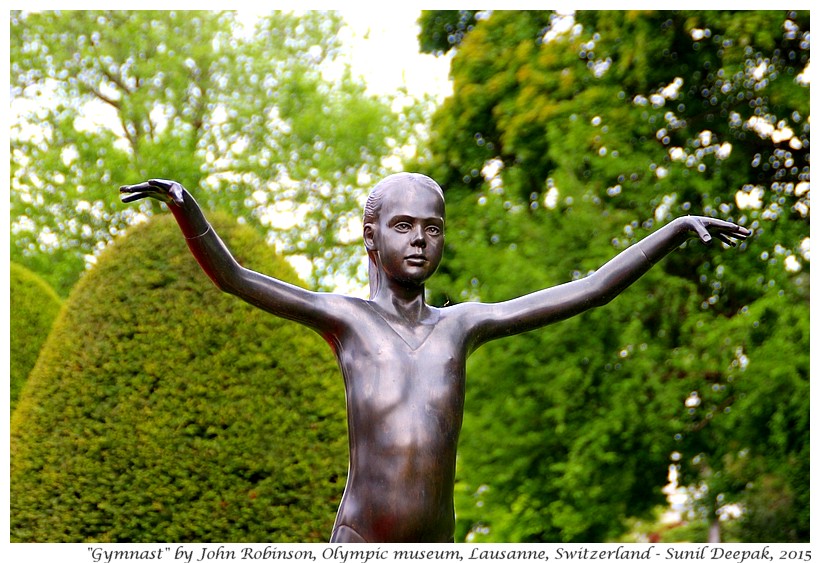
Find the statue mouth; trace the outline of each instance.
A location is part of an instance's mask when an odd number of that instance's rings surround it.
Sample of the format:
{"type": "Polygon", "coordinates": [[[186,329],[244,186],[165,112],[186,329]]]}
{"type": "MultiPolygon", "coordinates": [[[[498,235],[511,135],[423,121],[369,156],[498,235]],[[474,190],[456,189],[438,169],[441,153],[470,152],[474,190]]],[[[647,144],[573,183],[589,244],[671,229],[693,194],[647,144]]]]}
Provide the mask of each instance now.
{"type": "Polygon", "coordinates": [[[410,255],[405,257],[405,260],[411,263],[424,263],[428,262],[428,260],[425,255],[413,254],[415,255],[410,255]]]}

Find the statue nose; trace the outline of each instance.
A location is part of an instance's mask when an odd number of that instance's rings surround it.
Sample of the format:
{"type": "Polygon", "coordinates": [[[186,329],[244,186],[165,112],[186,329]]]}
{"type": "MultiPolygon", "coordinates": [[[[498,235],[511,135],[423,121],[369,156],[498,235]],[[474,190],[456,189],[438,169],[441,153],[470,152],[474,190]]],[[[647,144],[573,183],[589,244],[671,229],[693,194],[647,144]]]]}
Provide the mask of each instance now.
{"type": "Polygon", "coordinates": [[[419,226],[414,229],[413,233],[413,237],[412,244],[422,248],[426,247],[426,240],[424,236],[424,231],[422,226],[419,226]]]}

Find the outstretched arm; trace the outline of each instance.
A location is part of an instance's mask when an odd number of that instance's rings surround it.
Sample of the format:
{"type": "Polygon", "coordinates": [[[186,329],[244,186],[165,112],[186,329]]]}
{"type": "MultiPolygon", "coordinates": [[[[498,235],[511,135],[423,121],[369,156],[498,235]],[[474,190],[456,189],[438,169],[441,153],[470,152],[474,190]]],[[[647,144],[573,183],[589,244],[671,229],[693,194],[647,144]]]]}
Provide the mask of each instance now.
{"type": "Polygon", "coordinates": [[[160,200],[166,204],[173,214],[193,255],[204,271],[220,290],[236,295],[249,302],[276,315],[298,321],[324,333],[331,322],[327,317],[328,308],[317,306],[322,294],[312,292],[242,267],[234,258],[210,225],[193,197],[179,183],[167,180],[153,179],[143,183],[121,187],[119,191],[125,195],[122,202],[130,202],[149,197],[160,200]]]}
{"type": "Polygon", "coordinates": [[[747,229],[729,222],[706,217],[686,216],[677,219],[622,252],[588,277],[543,290],[505,302],[486,305],[474,327],[476,345],[496,338],[537,328],[575,315],[588,309],[606,304],[639,278],[661,259],[681,244],[694,233],[705,243],[710,243],[713,238],[734,246],[734,239],[744,239],[751,233],[747,229]]]}

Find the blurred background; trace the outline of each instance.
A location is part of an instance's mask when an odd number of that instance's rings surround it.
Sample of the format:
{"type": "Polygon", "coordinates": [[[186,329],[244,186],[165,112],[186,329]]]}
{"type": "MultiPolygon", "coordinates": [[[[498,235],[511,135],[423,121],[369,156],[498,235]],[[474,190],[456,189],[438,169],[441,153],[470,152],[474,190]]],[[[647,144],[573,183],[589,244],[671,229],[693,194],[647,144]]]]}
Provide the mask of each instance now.
{"type": "Polygon", "coordinates": [[[609,305],[544,329],[489,344],[471,357],[456,489],[457,541],[525,542],[692,541],[800,542],[809,540],[810,21],[808,11],[401,11],[386,14],[354,12],[56,11],[10,12],[11,532],[12,541],[326,541],[345,479],[344,393],[330,351],[311,332],[291,329],[219,294],[199,272],[159,203],[120,204],[117,187],[155,177],[177,179],[193,193],[243,264],[318,290],[366,295],[366,259],[360,243],[362,202],[378,178],[401,169],[427,173],[443,186],[447,201],[447,246],[440,272],[428,283],[429,301],[439,307],[468,300],[499,301],[587,275],[621,250],[682,214],[731,219],[754,233],[737,247],[689,241],[609,305]]]}

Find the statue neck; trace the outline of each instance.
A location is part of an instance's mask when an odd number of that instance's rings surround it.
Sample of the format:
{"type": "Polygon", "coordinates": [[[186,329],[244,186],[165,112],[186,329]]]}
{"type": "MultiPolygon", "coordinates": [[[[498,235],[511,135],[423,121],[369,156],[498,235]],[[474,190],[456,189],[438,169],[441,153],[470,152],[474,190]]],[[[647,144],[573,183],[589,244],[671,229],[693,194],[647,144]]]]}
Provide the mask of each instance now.
{"type": "Polygon", "coordinates": [[[378,292],[371,298],[383,311],[412,323],[418,322],[428,314],[429,310],[425,300],[424,285],[412,285],[400,284],[392,280],[383,279],[380,282],[378,292]]]}

